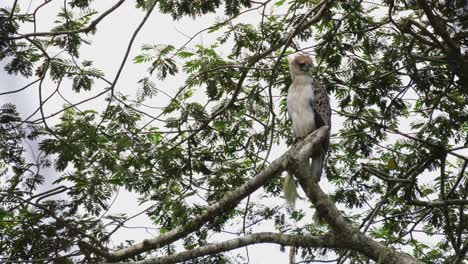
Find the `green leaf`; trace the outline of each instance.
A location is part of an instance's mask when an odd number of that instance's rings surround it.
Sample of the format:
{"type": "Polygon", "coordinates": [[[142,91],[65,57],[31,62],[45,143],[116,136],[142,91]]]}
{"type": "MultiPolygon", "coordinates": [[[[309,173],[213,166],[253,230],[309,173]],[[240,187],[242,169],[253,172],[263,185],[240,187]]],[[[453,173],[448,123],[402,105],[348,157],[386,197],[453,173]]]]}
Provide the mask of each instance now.
{"type": "Polygon", "coordinates": [[[152,133],[147,133],[147,136],[148,140],[154,144],[158,144],[161,141],[162,137],[160,133],[154,132],[150,132],[152,133]]]}
{"type": "Polygon", "coordinates": [[[226,127],[226,122],[222,121],[214,121],[213,125],[216,130],[220,132],[224,131],[226,127]]]}
{"type": "Polygon", "coordinates": [[[276,2],[275,1],[275,6],[278,6],[276,7],[281,6],[287,1],[285,0],[280,0],[276,2]]]}
{"type": "Polygon", "coordinates": [[[398,166],[395,158],[390,158],[387,163],[387,168],[390,170],[395,170],[399,167],[398,166]]]}
{"type": "Polygon", "coordinates": [[[183,59],[191,57],[195,55],[196,54],[191,52],[185,51],[180,51],[176,54],[181,58],[185,58],[183,59]]]}

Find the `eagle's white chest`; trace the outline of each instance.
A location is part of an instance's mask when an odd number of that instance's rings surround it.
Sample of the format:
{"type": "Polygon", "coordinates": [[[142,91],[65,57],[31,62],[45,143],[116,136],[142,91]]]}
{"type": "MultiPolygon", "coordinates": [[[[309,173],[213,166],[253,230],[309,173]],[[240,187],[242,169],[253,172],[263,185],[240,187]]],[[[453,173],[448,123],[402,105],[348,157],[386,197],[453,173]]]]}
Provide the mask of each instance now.
{"type": "Polygon", "coordinates": [[[289,86],[287,101],[287,107],[289,116],[292,121],[292,128],[294,133],[296,137],[304,137],[316,129],[314,111],[310,103],[313,102],[314,93],[311,86],[312,82],[311,78],[307,76],[297,76],[294,80],[290,87],[289,86]]]}

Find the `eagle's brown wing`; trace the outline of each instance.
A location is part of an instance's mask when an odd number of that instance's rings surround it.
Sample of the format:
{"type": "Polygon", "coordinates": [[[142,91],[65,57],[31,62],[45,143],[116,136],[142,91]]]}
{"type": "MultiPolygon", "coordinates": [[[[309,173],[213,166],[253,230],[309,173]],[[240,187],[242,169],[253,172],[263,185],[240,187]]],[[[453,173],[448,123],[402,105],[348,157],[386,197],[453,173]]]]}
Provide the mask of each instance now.
{"type": "Polygon", "coordinates": [[[315,114],[316,127],[318,128],[325,125],[331,127],[331,112],[330,101],[326,91],[325,87],[319,80],[314,78],[312,82],[311,86],[314,92],[313,101],[311,103],[314,110],[315,114]]]}

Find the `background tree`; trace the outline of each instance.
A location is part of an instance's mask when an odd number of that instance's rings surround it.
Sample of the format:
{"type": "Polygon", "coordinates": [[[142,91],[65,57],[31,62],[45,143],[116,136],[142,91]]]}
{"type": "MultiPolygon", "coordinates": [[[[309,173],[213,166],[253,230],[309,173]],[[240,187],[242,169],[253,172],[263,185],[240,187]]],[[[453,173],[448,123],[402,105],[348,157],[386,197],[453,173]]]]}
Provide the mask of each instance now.
{"type": "Polygon", "coordinates": [[[50,31],[36,31],[36,17],[54,1],[48,0],[29,6],[32,2],[14,0],[10,7],[0,8],[0,58],[7,73],[23,76],[31,81],[24,87],[1,87],[0,96],[18,93],[26,89],[37,89],[40,105],[32,116],[20,116],[12,103],[5,103],[0,110],[1,242],[2,262],[38,261],[78,262],[131,261],[144,260],[148,263],[221,263],[242,262],[242,256],[224,254],[236,248],[262,243],[298,247],[297,261],[334,260],[341,263],[464,263],[468,249],[466,212],[468,184],[466,177],[468,128],[468,106],[467,3],[463,1],[391,1],[251,1],[247,0],[201,1],[136,0],[135,13],[145,13],[128,42],[116,74],[108,76],[91,61],[80,57],[80,48],[90,44],[101,26],[125,1],[116,1],[101,13],[93,10],[93,0],[64,0],[50,31]],[[325,175],[319,184],[310,181],[304,159],[329,130],[322,128],[280,155],[276,152],[292,142],[289,122],[285,114],[285,95],[290,82],[285,56],[299,50],[315,54],[317,76],[323,81],[334,100],[334,130],[325,175]],[[128,63],[135,40],[148,19],[158,13],[169,14],[176,20],[187,16],[202,19],[210,13],[225,13],[213,25],[195,34],[182,46],[160,43],[145,44],[132,63],[148,65],[148,75],[131,87],[119,91],[115,88],[128,63]],[[151,205],[145,211],[160,233],[156,238],[114,245],[110,243],[115,232],[134,216],[107,214],[118,189],[129,190],[151,205]],[[295,171],[305,196],[303,207],[294,210],[285,207],[281,198],[282,172],[287,168],[295,171]],[[43,175],[43,167],[54,167],[59,178],[45,192],[41,187],[50,175],[43,175]],[[173,95],[163,84],[173,75],[186,81],[173,95]],[[50,115],[44,105],[58,96],[66,106],[50,115]],[[32,160],[26,154],[25,143],[39,142],[41,152],[32,160]],[[216,35],[215,41],[200,46],[191,41],[201,33],[216,35]],[[61,92],[71,90],[85,99],[69,101],[61,92]],[[104,107],[93,109],[82,107],[92,100],[105,102],[104,107]],[[257,226],[271,225],[271,232],[255,232],[257,226]],[[42,90],[53,85],[55,91],[46,97],[42,90]],[[147,105],[154,96],[161,98],[158,105],[147,105]],[[214,235],[223,233],[226,241],[213,240],[214,235]],[[255,19],[242,19],[254,11],[255,19]]]}

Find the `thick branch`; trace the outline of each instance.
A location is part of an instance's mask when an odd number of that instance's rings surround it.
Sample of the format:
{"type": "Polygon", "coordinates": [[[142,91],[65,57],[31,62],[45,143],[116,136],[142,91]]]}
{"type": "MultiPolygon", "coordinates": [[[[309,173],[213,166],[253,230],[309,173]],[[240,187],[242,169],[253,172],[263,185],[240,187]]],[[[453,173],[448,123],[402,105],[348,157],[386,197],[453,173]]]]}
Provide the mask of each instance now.
{"type": "Polygon", "coordinates": [[[111,253],[100,250],[93,250],[92,246],[88,245],[88,249],[92,251],[96,254],[104,257],[109,261],[114,262],[126,259],[141,253],[162,247],[171,243],[197,230],[209,221],[214,219],[218,216],[236,207],[239,202],[265,184],[269,180],[284,171],[286,164],[292,154],[298,150],[302,150],[302,147],[309,143],[316,145],[324,139],[328,134],[328,127],[322,127],[307,137],[305,141],[301,141],[273,162],[267,167],[246,183],[237,189],[225,195],[223,199],[208,207],[203,213],[193,217],[187,221],[186,225],[178,227],[153,239],[147,239],[142,242],[127,248],[122,249],[111,253]]]}
{"type": "Polygon", "coordinates": [[[307,143],[292,159],[289,165],[289,169],[293,171],[299,183],[307,196],[314,205],[320,217],[326,221],[335,233],[337,238],[342,241],[347,241],[347,248],[361,253],[373,260],[380,263],[399,264],[418,264],[422,262],[411,256],[397,251],[368,237],[355,228],[343,217],[333,201],[325,194],[319,185],[312,176],[309,164],[310,153],[314,152],[320,147],[319,144],[307,143]]]}
{"type": "Polygon", "coordinates": [[[289,235],[267,232],[262,233],[257,233],[238,238],[204,246],[172,255],[154,258],[133,262],[125,262],[125,264],[129,263],[140,264],[167,264],[183,262],[199,257],[228,251],[249,245],[263,243],[272,243],[284,246],[289,246],[313,248],[343,248],[344,244],[343,242],[337,240],[333,234],[321,236],[295,235],[289,235]]]}

